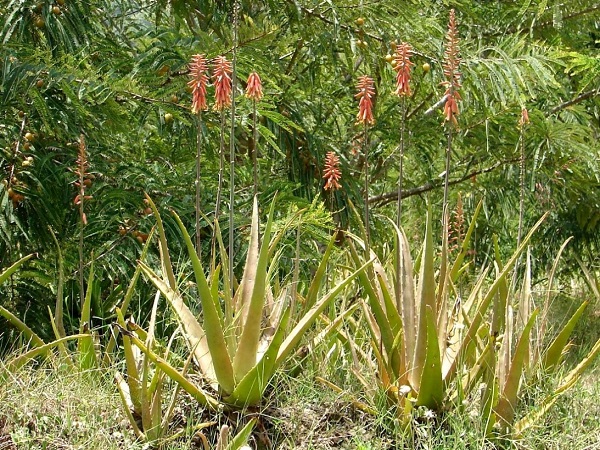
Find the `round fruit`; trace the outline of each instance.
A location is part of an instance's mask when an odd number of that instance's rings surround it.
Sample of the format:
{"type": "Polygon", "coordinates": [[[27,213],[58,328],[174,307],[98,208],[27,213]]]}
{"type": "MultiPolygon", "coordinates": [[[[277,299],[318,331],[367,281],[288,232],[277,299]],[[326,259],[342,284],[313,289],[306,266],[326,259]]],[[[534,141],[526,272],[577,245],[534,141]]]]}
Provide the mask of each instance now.
{"type": "Polygon", "coordinates": [[[167,73],[170,69],[171,68],[167,65],[163,65],[160,69],[158,69],[157,73],[159,76],[163,76],[163,75],[167,74],[167,73]]]}
{"type": "Polygon", "coordinates": [[[365,21],[365,19],[361,17],[360,17],[358,18],[357,18],[355,22],[357,26],[362,27],[364,25],[365,21]]]}
{"type": "Polygon", "coordinates": [[[65,0],[57,0],[56,3],[61,6],[64,6],[65,4],[65,0]]]}
{"type": "Polygon", "coordinates": [[[44,81],[42,79],[38,79],[36,82],[36,86],[39,88],[42,88],[44,85],[44,81]]]}
{"type": "Polygon", "coordinates": [[[166,113],[164,116],[165,123],[169,123],[173,122],[173,115],[170,113],[166,113]]]}
{"type": "Polygon", "coordinates": [[[393,56],[391,54],[387,54],[385,57],[386,62],[391,63],[393,60],[393,56]]]}
{"type": "Polygon", "coordinates": [[[35,6],[34,10],[35,12],[40,13],[41,13],[43,9],[43,4],[41,3],[39,3],[35,6]]]}
{"type": "Polygon", "coordinates": [[[23,161],[22,164],[23,167],[28,167],[33,163],[27,159],[23,161]]]}
{"type": "Polygon", "coordinates": [[[84,179],[84,181],[83,182],[86,187],[90,187],[92,184],[92,180],[88,179],[84,179]]]}
{"type": "Polygon", "coordinates": [[[15,194],[14,190],[11,188],[9,188],[7,192],[8,192],[8,194],[9,198],[13,198],[15,194]]]}
{"type": "Polygon", "coordinates": [[[59,6],[54,6],[52,9],[53,14],[58,15],[62,14],[61,13],[61,10],[59,6]]]}
{"type": "Polygon", "coordinates": [[[23,111],[19,111],[18,113],[18,117],[21,118],[22,118],[26,115],[25,114],[23,111]]]}
{"type": "Polygon", "coordinates": [[[45,21],[40,17],[35,20],[35,26],[40,29],[44,27],[45,25],[45,21]]]}
{"type": "Polygon", "coordinates": [[[422,66],[424,72],[427,73],[430,71],[430,64],[428,63],[424,63],[422,66]]]}
{"type": "Polygon", "coordinates": [[[127,232],[126,228],[120,227],[118,231],[120,235],[120,236],[124,236],[127,232]]]}
{"type": "Polygon", "coordinates": [[[397,47],[397,43],[396,41],[392,41],[390,44],[391,49],[394,53],[396,51],[397,47]]]}
{"type": "Polygon", "coordinates": [[[34,135],[30,132],[25,133],[25,136],[24,136],[26,140],[30,142],[34,140],[34,135]]]}
{"type": "Polygon", "coordinates": [[[148,207],[144,209],[144,214],[147,215],[151,215],[153,213],[152,209],[148,207]]]}
{"type": "Polygon", "coordinates": [[[31,144],[29,142],[25,142],[23,145],[23,149],[26,151],[29,151],[31,147],[31,144]]]}
{"type": "Polygon", "coordinates": [[[176,103],[180,100],[178,98],[177,95],[173,94],[171,97],[171,102],[176,103]]]}

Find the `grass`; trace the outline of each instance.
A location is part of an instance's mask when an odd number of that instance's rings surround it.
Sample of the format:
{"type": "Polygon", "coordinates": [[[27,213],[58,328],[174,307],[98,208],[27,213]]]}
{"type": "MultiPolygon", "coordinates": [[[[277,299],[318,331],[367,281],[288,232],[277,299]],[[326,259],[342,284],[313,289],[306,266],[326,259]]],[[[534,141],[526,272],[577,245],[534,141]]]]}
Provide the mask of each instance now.
{"type": "Polygon", "coordinates": [[[59,365],[57,361],[50,361],[39,366],[29,365],[12,374],[0,385],[0,448],[13,449],[102,449],[107,450],[128,448],[133,449],[142,447],[135,444],[133,433],[128,429],[126,420],[119,404],[118,394],[108,379],[97,373],[82,373],[70,370],[66,365],[59,365]]]}
{"type": "MultiPolygon", "coordinates": [[[[283,450],[316,450],[339,449],[380,450],[388,449],[459,450],[475,449],[479,450],[506,449],[529,450],[545,449],[594,450],[600,448],[600,362],[596,362],[576,387],[558,401],[540,426],[530,430],[519,442],[487,443],[482,436],[482,426],[475,403],[465,404],[463,408],[436,417],[423,410],[416,411],[411,426],[411,432],[404,436],[394,427],[388,408],[380,401],[377,415],[371,416],[352,407],[352,400],[363,400],[360,385],[350,372],[345,354],[328,355],[325,346],[317,349],[299,374],[293,378],[283,371],[277,375],[266,401],[260,410],[261,420],[253,435],[253,448],[269,446],[283,450]],[[314,381],[318,374],[345,388],[341,394],[314,381]]],[[[109,370],[102,373],[72,371],[57,358],[41,363],[33,363],[8,376],[0,386],[0,449],[88,449],[92,450],[143,449],[149,447],[137,441],[125,417],[109,370]]],[[[210,417],[185,395],[181,395],[173,431],[185,430],[182,437],[165,445],[166,450],[203,448],[193,428],[194,424],[209,420],[235,425],[237,416],[210,417]]],[[[574,354],[583,355],[600,329],[600,319],[590,310],[575,338],[574,354]]],[[[559,379],[551,379],[546,387],[525,387],[525,404],[521,413],[531,410],[559,379]]],[[[214,443],[219,426],[215,425],[202,432],[214,443]]],[[[568,358],[564,372],[576,363],[576,358],[568,358]]]]}

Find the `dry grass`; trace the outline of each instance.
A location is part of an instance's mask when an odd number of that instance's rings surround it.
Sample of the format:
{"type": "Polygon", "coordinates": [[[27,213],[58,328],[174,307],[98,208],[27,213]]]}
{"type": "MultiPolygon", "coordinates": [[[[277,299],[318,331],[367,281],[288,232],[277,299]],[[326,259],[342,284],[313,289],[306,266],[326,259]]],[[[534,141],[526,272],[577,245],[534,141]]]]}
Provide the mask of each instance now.
{"type": "Polygon", "coordinates": [[[0,449],[100,449],[104,450],[121,449],[135,449],[133,438],[120,407],[118,395],[108,380],[98,373],[79,373],[70,369],[65,365],[59,365],[57,361],[43,363],[40,367],[26,366],[16,373],[7,374],[0,386],[0,443],[0,449]]]}

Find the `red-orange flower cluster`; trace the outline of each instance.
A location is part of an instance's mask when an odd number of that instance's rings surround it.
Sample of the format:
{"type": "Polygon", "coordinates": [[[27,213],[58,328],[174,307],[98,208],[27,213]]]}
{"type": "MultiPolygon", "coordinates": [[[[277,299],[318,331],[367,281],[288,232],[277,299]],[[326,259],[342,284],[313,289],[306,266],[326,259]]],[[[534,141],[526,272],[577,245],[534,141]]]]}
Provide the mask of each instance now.
{"type": "Polygon", "coordinates": [[[323,178],[326,180],[324,188],[326,190],[332,190],[334,191],[339,189],[342,187],[339,181],[341,178],[341,172],[339,168],[339,158],[333,151],[329,151],[326,156],[324,169],[323,174],[323,178]]]}
{"type": "Polygon", "coordinates": [[[357,122],[365,124],[374,124],[375,122],[373,115],[373,105],[372,98],[375,94],[374,83],[372,78],[366,75],[359,77],[357,85],[358,92],[354,97],[359,99],[359,112],[357,116],[357,122]]]}
{"type": "Polygon", "coordinates": [[[258,73],[254,71],[249,75],[248,79],[245,93],[246,97],[255,101],[260,101],[263,95],[262,88],[262,83],[258,73]]]}
{"type": "Polygon", "coordinates": [[[207,109],[206,94],[206,87],[209,80],[206,74],[207,70],[208,70],[205,55],[197,54],[192,57],[190,65],[190,73],[192,77],[192,80],[188,82],[188,86],[190,86],[192,90],[192,111],[195,115],[200,111],[207,109]]]}
{"type": "Polygon", "coordinates": [[[528,110],[524,107],[523,106],[521,113],[521,117],[519,121],[519,127],[523,127],[525,125],[530,123],[529,115],[528,114],[528,110]]]}
{"type": "Polygon", "coordinates": [[[459,40],[454,9],[451,9],[448,27],[448,31],[446,37],[446,46],[444,54],[444,60],[443,67],[446,80],[442,83],[446,88],[445,94],[446,100],[444,110],[445,121],[450,121],[457,126],[457,121],[456,116],[459,114],[458,103],[461,99],[458,89],[461,87],[461,73],[458,71],[461,60],[458,55],[459,51],[459,40]]]}
{"type": "Polygon", "coordinates": [[[80,138],[78,155],[74,172],[78,177],[74,184],[78,188],[78,192],[73,201],[74,204],[80,206],[80,216],[83,225],[87,225],[88,221],[83,207],[84,201],[91,199],[93,197],[86,194],[86,189],[91,183],[92,175],[87,172],[89,165],[86,153],[86,146],[84,136],[82,133],[80,138]]]}
{"type": "Polygon", "coordinates": [[[396,52],[394,58],[395,65],[393,69],[397,72],[396,79],[396,89],[395,94],[401,97],[404,96],[411,96],[410,84],[412,66],[415,64],[409,60],[413,54],[412,47],[407,43],[403,42],[396,47],[396,52]]]}
{"type": "Polygon", "coordinates": [[[214,59],[213,84],[215,87],[215,102],[214,109],[220,111],[231,105],[232,84],[231,79],[232,69],[231,62],[227,60],[224,56],[220,56],[214,59]]]}

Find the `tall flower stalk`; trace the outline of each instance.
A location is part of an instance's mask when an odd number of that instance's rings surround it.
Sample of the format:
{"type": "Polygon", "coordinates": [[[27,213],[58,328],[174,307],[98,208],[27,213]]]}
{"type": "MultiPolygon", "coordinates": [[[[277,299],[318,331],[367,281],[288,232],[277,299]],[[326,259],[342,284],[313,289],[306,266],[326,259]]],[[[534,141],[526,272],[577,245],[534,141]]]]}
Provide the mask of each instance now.
{"type": "MultiPolygon", "coordinates": [[[[525,134],[526,128],[530,121],[528,111],[525,107],[522,107],[521,114],[518,124],[520,133],[519,138],[520,156],[519,160],[520,166],[520,180],[519,203],[519,217],[517,239],[517,249],[520,246],[522,239],[524,223],[525,191],[526,168],[525,166],[526,162],[525,155],[525,134]]],[[[513,279],[513,286],[516,284],[518,270],[520,263],[520,256],[515,264],[513,279]]]]}
{"type": "Polygon", "coordinates": [[[91,199],[91,196],[86,195],[86,189],[91,183],[91,179],[87,171],[89,167],[86,152],[85,136],[81,133],[80,137],[78,155],[74,171],[78,178],[75,182],[78,192],[74,199],[73,203],[79,207],[79,243],[78,247],[79,253],[79,277],[80,291],[82,306],[85,298],[84,287],[84,258],[83,254],[84,240],[84,229],[88,222],[84,207],[85,201],[91,199]]]}
{"type": "MultiPolygon", "coordinates": [[[[403,164],[405,148],[405,133],[407,109],[406,106],[406,98],[411,95],[410,83],[412,66],[415,64],[409,60],[413,53],[411,46],[407,43],[403,42],[396,48],[394,59],[395,63],[394,70],[397,72],[396,77],[396,89],[395,94],[401,98],[400,144],[399,149],[399,170],[397,190],[397,226],[399,230],[401,226],[402,204],[403,170],[403,164]]],[[[399,242],[396,248],[396,292],[397,298],[400,298],[400,283],[401,279],[400,254],[401,250],[399,242]]]]}
{"type": "Polygon", "coordinates": [[[444,186],[443,215],[443,222],[444,230],[448,229],[449,216],[448,205],[449,179],[451,156],[453,129],[458,126],[457,116],[459,115],[458,103],[461,99],[459,91],[461,87],[461,74],[459,71],[459,67],[461,60],[458,55],[459,53],[459,37],[456,23],[455,10],[451,8],[446,39],[443,67],[445,81],[442,83],[445,87],[444,121],[447,125],[447,141],[444,186]]]}
{"type": "MultiPolygon", "coordinates": [[[[214,59],[213,78],[213,84],[215,88],[215,102],[213,109],[220,112],[220,136],[219,159],[218,185],[214,219],[216,223],[219,219],[221,209],[221,201],[224,177],[225,155],[225,110],[232,105],[232,78],[231,80],[232,69],[231,62],[227,60],[225,56],[220,56],[214,59]]],[[[216,258],[216,226],[212,237],[212,250],[213,258],[216,258]]],[[[234,139],[233,134],[229,139],[234,139]]]]}
{"type": "Polygon", "coordinates": [[[405,141],[406,103],[406,98],[411,95],[410,83],[412,66],[415,64],[409,60],[413,53],[411,46],[407,43],[403,43],[396,47],[395,59],[395,64],[394,69],[397,73],[396,78],[396,89],[395,94],[401,98],[402,105],[401,106],[400,143],[398,187],[397,220],[398,227],[400,227],[401,222],[402,200],[403,164],[405,145],[405,141]]]}
{"type": "Polygon", "coordinates": [[[354,97],[359,99],[359,111],[357,117],[357,123],[363,125],[363,144],[364,166],[364,177],[365,181],[364,190],[364,216],[366,237],[365,242],[365,249],[368,258],[370,254],[370,227],[369,204],[369,165],[368,161],[369,155],[368,129],[369,125],[373,125],[375,121],[373,114],[373,98],[375,94],[374,82],[371,77],[365,75],[358,78],[357,87],[358,92],[354,97]]]}
{"type": "MultiPolygon", "coordinates": [[[[233,0],[233,39],[232,72],[231,107],[230,151],[230,178],[229,189],[230,193],[229,200],[229,226],[228,230],[229,242],[229,279],[234,280],[234,214],[235,180],[235,119],[237,74],[236,69],[237,57],[238,35],[238,25],[239,5],[237,0],[233,0]]],[[[232,282],[231,287],[231,295],[234,295],[232,282]]]]}
{"type": "Polygon", "coordinates": [[[256,196],[258,192],[258,179],[257,156],[257,102],[261,100],[263,95],[262,88],[262,82],[257,72],[252,72],[248,78],[245,96],[252,100],[253,110],[252,118],[253,116],[253,142],[252,153],[253,175],[253,196],[256,196]]]}
{"type": "Polygon", "coordinates": [[[196,250],[199,258],[201,249],[200,234],[200,220],[201,216],[200,209],[200,186],[201,164],[202,136],[202,111],[207,110],[206,93],[206,87],[209,80],[206,74],[208,69],[205,55],[196,54],[192,58],[190,65],[190,73],[193,79],[187,83],[192,88],[192,113],[197,115],[196,169],[195,190],[195,207],[196,211],[195,224],[196,250]]]}

